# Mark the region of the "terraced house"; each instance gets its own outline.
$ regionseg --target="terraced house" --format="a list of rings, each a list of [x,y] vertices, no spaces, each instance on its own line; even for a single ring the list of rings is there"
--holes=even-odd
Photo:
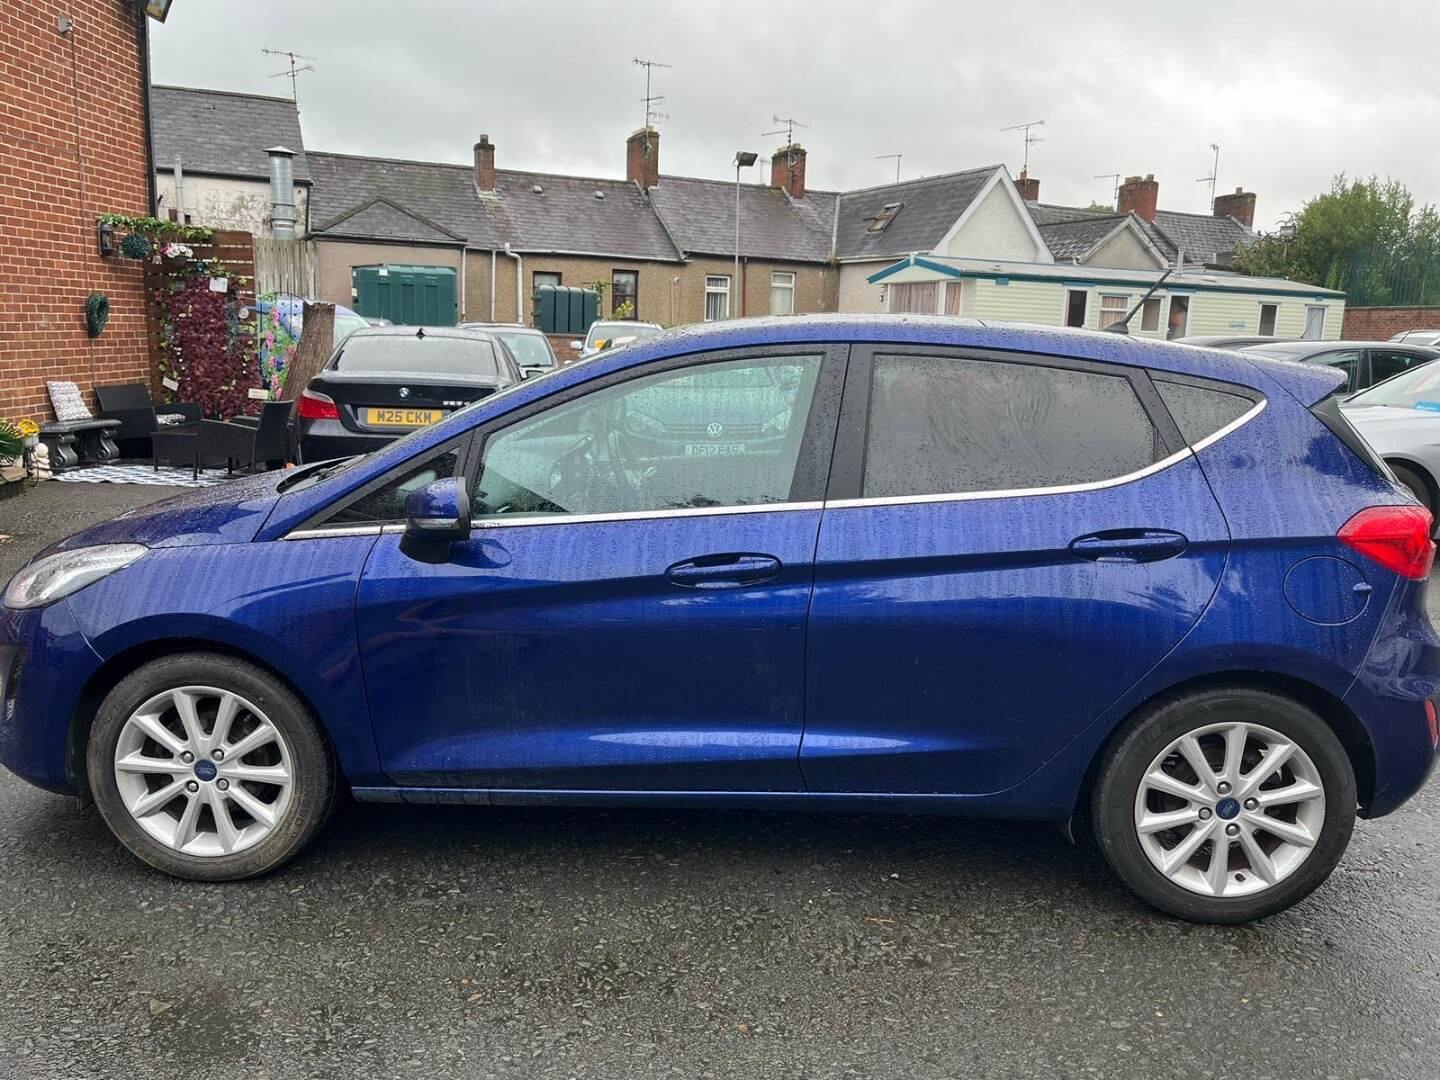
[[[472,146],[468,165],[319,152],[305,148],[297,126],[278,133],[258,124],[252,146],[235,146],[233,125],[224,138],[189,135],[193,144],[210,150],[222,145],[252,176],[270,138],[283,138],[294,155],[300,230],[315,243],[319,296],[372,314],[356,284],[364,275],[385,274],[426,296],[425,321],[534,321],[533,298],[538,285],[595,286],[603,292],[602,312],[670,325],[753,315],[828,312],[948,314],[1100,328],[1124,315],[1161,277],[1169,276],[1130,324],[1143,336],[1248,333],[1334,338],[1341,330],[1343,295],[1294,282],[1246,277],[1228,269],[1234,251],[1253,240],[1254,194],[1242,191],[1217,198],[1211,215],[1161,210],[1154,176],[1127,178],[1113,208],[1077,208],[1039,202],[1039,181],[995,165],[846,192],[812,190],[807,182],[808,151],[799,145],[784,146],[771,156],[769,183],[740,183],[663,173],[660,134],[651,127],[634,132],[616,153],[617,176],[587,177],[505,168],[498,145],[484,134]],[[203,126],[206,116],[191,109],[184,123]],[[157,132],[178,126],[157,116]]]

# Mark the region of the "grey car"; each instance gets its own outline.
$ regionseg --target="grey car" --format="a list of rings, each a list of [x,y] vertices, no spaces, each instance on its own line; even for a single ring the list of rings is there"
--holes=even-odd
[[[1383,383],[1340,401],[1340,408],[1345,417],[1392,470],[1399,482],[1433,513],[1440,511],[1440,364],[1413,368]]]
[[[1346,372],[1347,382],[1337,389],[1337,393],[1348,394],[1360,391],[1440,357],[1440,350],[1405,344],[1364,341],[1295,341],[1246,347],[1240,351],[1277,359],[1331,366]]]

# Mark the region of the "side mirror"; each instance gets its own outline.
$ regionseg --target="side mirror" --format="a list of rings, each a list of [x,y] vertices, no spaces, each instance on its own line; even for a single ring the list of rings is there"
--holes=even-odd
[[[584,347],[584,342],[580,340],[573,340],[569,342],[569,348],[578,353],[583,351]]]
[[[406,522],[404,535],[406,540],[429,545],[448,544],[469,539],[471,527],[470,499],[463,478],[445,478],[433,482],[423,488],[409,493],[405,501]]]
[[[522,380],[527,380],[544,373],[545,369],[534,367],[526,367],[521,368]]]

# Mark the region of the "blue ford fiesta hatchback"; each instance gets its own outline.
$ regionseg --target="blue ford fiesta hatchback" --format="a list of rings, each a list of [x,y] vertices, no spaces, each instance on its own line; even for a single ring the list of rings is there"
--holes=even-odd
[[[816,317],[744,322],[669,334],[497,393],[367,457],[262,475],[130,513],[46,550],[10,582],[0,623],[0,761],[35,785],[92,798],[121,843],[150,865],[197,880],[245,878],[283,863],[320,830],[342,784],[360,799],[395,802],[681,804],[898,809],[1084,824],[1113,870],[1148,903],[1185,918],[1238,922],[1286,908],[1320,885],[1343,855],[1357,814],[1387,815],[1423,784],[1434,762],[1440,665],[1422,594],[1433,556],[1429,514],[1403,492],[1333,405],[1334,371],[1102,334],[993,326],[967,320]]]

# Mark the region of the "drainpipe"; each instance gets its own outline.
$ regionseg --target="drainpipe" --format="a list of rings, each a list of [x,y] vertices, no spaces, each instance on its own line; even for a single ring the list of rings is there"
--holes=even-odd
[[[496,319],[496,288],[497,254],[492,247],[489,282],[489,322],[494,323]]]
[[[525,325],[523,310],[523,259],[521,255],[512,251],[510,243],[506,242],[504,246],[504,254],[516,261],[517,316],[516,323],[520,325]]]
[[[173,178],[174,182],[174,200],[178,223],[184,225],[184,185],[183,166],[181,155],[177,154],[175,158]]]
[[[467,249],[462,245],[460,252],[460,294],[457,315],[463,318],[467,315],[466,306],[468,302],[466,292]]]
[[[141,75],[143,82],[142,103],[144,114],[144,125],[147,178],[147,191],[149,203],[148,214],[159,216],[158,190],[154,152],[149,37],[148,27],[149,17],[140,5],[136,5],[138,20],[138,45],[142,65]]]

